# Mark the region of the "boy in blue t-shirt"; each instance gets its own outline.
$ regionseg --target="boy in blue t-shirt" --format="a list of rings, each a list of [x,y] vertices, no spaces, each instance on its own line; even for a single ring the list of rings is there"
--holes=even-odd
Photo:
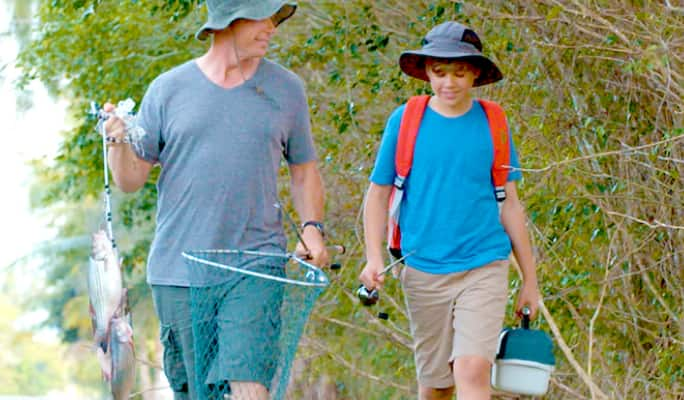
[[[527,305],[533,318],[537,312],[539,295],[533,255],[525,223],[526,215],[517,195],[515,181],[521,178],[520,171],[510,171],[505,186],[506,198],[499,213],[491,177],[494,149],[486,115],[481,105],[471,97],[470,88],[499,81],[503,77],[497,66],[482,54],[482,45],[475,32],[456,22],[447,22],[433,28],[424,39],[422,50],[404,52],[399,59],[401,70],[410,76],[430,82],[434,95],[430,98],[418,131],[411,171],[406,180],[399,221],[402,253],[407,255],[400,276],[406,299],[414,345],[420,399],[452,399],[455,384],[459,399],[490,399],[490,371],[505,313],[508,291],[508,258],[512,249],[521,267],[524,280],[516,308],[517,314]],[[367,289],[380,288],[383,283],[384,255],[383,242],[386,236],[389,202],[396,173],[394,160],[400,123],[405,107],[400,105],[388,120],[364,205],[364,225],[367,263],[359,278]],[[510,139],[511,166],[519,167],[515,150]]]

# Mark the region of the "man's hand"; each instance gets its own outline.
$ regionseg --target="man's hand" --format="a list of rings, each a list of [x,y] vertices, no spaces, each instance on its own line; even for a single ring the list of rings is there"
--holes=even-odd
[[[524,307],[528,307],[530,311],[530,319],[535,319],[539,306],[540,296],[536,280],[525,280],[518,296],[518,299],[516,307],[516,313],[520,318],[522,315],[522,310]]]
[[[126,133],[126,126],[123,120],[113,114],[115,107],[112,103],[106,103],[103,108],[104,112],[110,113],[110,116],[105,123],[105,130],[108,137],[112,137],[117,139],[117,143],[109,143],[109,145],[114,145],[122,143],[125,137]]]
[[[384,268],[383,260],[372,261],[368,260],[363,270],[359,277],[360,280],[365,287],[369,290],[382,288],[384,281],[384,274],[381,274]]]
[[[297,244],[295,254],[305,257],[310,263],[319,267],[324,267],[329,265],[330,258],[321,232],[313,226],[307,226],[302,233],[302,240],[305,242],[308,249],[308,253],[301,242]]]

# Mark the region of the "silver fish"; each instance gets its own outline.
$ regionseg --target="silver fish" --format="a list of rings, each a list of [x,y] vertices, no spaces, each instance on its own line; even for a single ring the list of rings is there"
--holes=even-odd
[[[125,317],[115,317],[111,322],[111,330],[109,351],[111,359],[111,378],[110,382],[112,395],[114,400],[119,400],[128,399],[135,383],[135,357],[133,339],[133,332],[132,328]]]
[[[119,310],[122,303],[123,292],[121,271],[117,251],[113,248],[112,243],[104,231],[97,231],[92,238],[92,250],[90,258],[88,273],[88,286],[91,316],[93,323],[95,344],[107,354],[107,347],[110,323]]]
[[[103,349],[97,346],[96,350],[96,354],[98,361],[100,365],[102,374],[105,381],[110,382],[111,380],[111,369],[112,365],[111,357],[110,353],[105,353]]]

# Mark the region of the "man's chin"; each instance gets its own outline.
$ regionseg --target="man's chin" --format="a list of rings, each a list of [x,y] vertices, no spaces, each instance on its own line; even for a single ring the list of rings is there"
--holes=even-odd
[[[257,58],[263,58],[266,54],[268,50],[268,47],[264,48],[260,48],[254,49],[254,51],[252,53],[252,57]]]

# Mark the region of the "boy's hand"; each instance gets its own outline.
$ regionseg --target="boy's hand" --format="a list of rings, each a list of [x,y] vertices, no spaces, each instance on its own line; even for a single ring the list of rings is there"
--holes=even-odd
[[[384,274],[380,273],[385,269],[381,259],[380,261],[367,261],[366,265],[362,271],[359,277],[360,281],[368,290],[377,289],[381,288],[384,283]]]
[[[516,308],[516,314],[518,317],[522,317],[522,309],[526,306],[530,309],[530,319],[534,319],[536,317],[539,305],[540,296],[536,280],[531,281],[524,281],[518,297]]]

